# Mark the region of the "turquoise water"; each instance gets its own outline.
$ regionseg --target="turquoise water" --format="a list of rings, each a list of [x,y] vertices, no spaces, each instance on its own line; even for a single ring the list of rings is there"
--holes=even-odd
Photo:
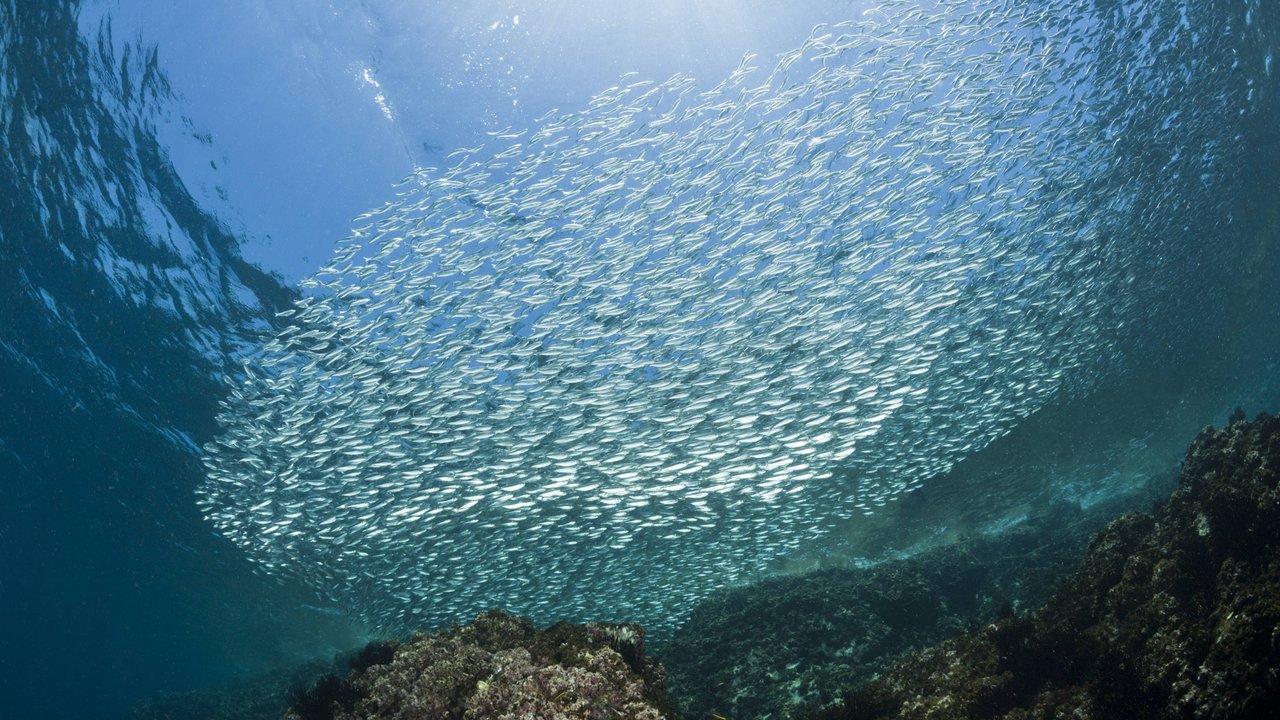
[[[778,572],[865,565],[977,534],[995,534],[1056,503],[1146,502],[1199,426],[1279,405],[1280,315],[1275,9],[1261,2],[945,2],[811,3],[766,17],[756,3],[708,5],[696,24],[674,11],[561,18],[610,62],[572,75],[553,58],[570,33],[534,4],[489,17],[417,17],[391,2],[303,23],[308,4],[290,5],[297,27],[264,10],[209,26],[246,38],[226,51],[245,86],[291,69],[308,83],[273,90],[316,105],[216,107],[194,79],[191,49],[166,50],[181,37],[182,19],[140,3],[0,5],[0,198],[0,403],[0,600],[11,629],[0,640],[0,701],[13,717],[114,717],[149,692],[194,687],[334,653],[376,635],[428,629],[497,605],[536,619],[642,621],[661,642],[710,591]],[[294,114],[332,134],[253,153],[255,137],[283,138]],[[261,77],[248,74],[265,28],[292,39],[285,62],[263,54]],[[668,53],[651,43],[664,18],[685,28]],[[427,53],[408,36],[437,25],[452,29]],[[368,104],[347,114],[340,101],[352,82]],[[361,29],[351,47],[329,44],[344,26]],[[225,134],[202,132],[201,107]]]

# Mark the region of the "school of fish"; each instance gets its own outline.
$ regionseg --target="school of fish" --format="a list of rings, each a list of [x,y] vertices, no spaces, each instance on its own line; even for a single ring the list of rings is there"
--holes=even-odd
[[[424,169],[406,181],[391,204],[367,214],[232,384],[220,417],[221,435],[204,449],[208,478],[197,499],[208,519],[266,572],[303,582],[382,632],[432,627],[497,605],[539,619],[626,619],[666,631],[713,589],[752,577],[778,556],[929,481],[1045,404],[1092,388],[1182,298],[1162,290],[1210,251],[1185,236],[1227,217],[1236,117],[1253,97],[1245,78],[1259,69],[1230,66],[1230,45],[1246,28],[1208,2],[889,0],[851,21],[816,28],[802,47],[760,66],[751,57],[714,88],[680,75],[662,82],[629,76],[576,113],[550,113],[530,129],[497,133],[491,146],[459,150],[447,169]]]

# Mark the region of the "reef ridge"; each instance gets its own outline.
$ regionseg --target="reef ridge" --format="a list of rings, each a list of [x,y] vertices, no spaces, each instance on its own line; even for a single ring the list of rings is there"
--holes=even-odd
[[[478,615],[473,623],[432,634],[421,633],[404,643],[387,641],[371,644],[347,677],[327,676],[298,698],[285,716],[286,720],[407,720],[427,717],[436,720],[475,720],[491,718],[536,718],[540,720],[667,720],[677,715],[666,693],[666,674],[658,662],[645,654],[643,629],[639,625],[600,623],[559,623],[540,631],[529,619],[493,610]]]
[[[1272,718],[1280,704],[1280,419],[1263,413],[1250,423],[1238,409],[1225,429],[1206,428],[1192,443],[1182,466],[1179,485],[1169,501],[1150,513],[1128,513],[1092,538],[1085,558],[1042,608],[1023,616],[1011,616],[896,660],[885,672],[844,696],[843,704],[820,713],[821,720],[1035,718],[1177,718],[1185,720]]]

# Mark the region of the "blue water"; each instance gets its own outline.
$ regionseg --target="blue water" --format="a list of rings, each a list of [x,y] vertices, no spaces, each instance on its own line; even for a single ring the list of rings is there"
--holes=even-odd
[[[324,294],[299,282],[327,265],[358,214],[394,202],[379,218],[433,221],[392,185],[415,170],[436,178],[463,164],[452,150],[484,145],[478,163],[509,146],[505,128],[539,128],[550,110],[605,115],[591,100],[619,83],[692,75],[689,103],[733,72],[745,52],[770,69],[777,54],[802,46],[815,24],[864,17],[862,3],[655,3],[645,12],[570,2],[553,14],[544,3],[469,11],[370,1],[337,13],[306,3],[244,2],[184,11],[148,2],[0,3],[0,506],[0,717],[121,717],[130,705],[155,692],[202,687],[345,650],[398,624],[396,576],[422,559],[402,544],[382,544],[371,583],[317,584],[316,553],[235,533],[235,522],[252,515],[275,470],[233,476],[244,488],[209,505],[207,444],[253,422],[219,406],[280,332],[299,297]],[[1063,376],[1041,390],[1007,381],[991,407],[967,400],[962,409],[996,420],[969,435],[950,429],[961,411],[925,403],[885,422],[894,437],[863,443],[905,470],[866,484],[853,457],[805,497],[822,519],[728,502],[697,522],[717,530],[677,552],[625,545],[589,557],[580,576],[599,606],[565,594],[517,593],[497,574],[492,597],[550,620],[581,612],[676,626],[687,606],[619,592],[603,567],[662,568],[651,576],[685,589],[709,567],[715,583],[744,582],[763,574],[862,564],[917,551],[975,532],[997,533],[1035,510],[1064,500],[1086,506],[1142,493],[1149,482],[1168,476],[1193,433],[1239,406],[1250,412],[1280,408],[1280,105],[1276,95],[1280,15],[1264,0],[1091,3],[1097,25],[1064,23],[1054,40],[1075,53],[1072,37],[1088,38],[1095,61],[1076,83],[1039,75],[1048,87],[1079,92],[1078,104],[1053,95],[1016,106],[1081,108],[1070,127],[1097,134],[1087,154],[1040,162],[1068,139],[1028,136],[1038,153],[1001,166],[992,186],[1028,187],[1038,168],[1086,165],[1108,194],[1073,195],[1061,175],[1035,186],[1095,221],[1069,227],[1124,229],[1099,238],[1095,258],[1129,264],[1035,275],[1078,249],[1065,238],[1027,236],[993,204],[988,228],[954,240],[1020,249],[992,286],[1019,300],[994,314],[944,316],[956,326],[1054,332],[1023,344]],[[915,236],[887,243],[888,229],[808,213],[809,201],[834,202],[830,183],[769,192],[774,205],[811,224],[831,221],[830,249],[860,251],[882,241],[900,264],[876,257],[849,277],[850,287],[900,276],[921,297],[929,293],[928,247],[907,255]],[[887,373],[913,372],[909,321],[898,317],[876,333]],[[1003,346],[975,333],[940,347],[950,372],[964,373],[966,352]],[[746,125],[723,143],[770,148],[797,138]],[[872,130],[945,149],[948,142],[887,117]],[[459,551],[541,537],[500,532],[456,538]],[[733,247],[735,217],[707,218],[732,260],[756,251]],[[305,541],[324,519],[347,528],[367,518],[334,511],[297,525]],[[563,350],[546,362],[569,364],[577,323],[558,319]],[[960,203],[939,196],[920,215],[939,226]],[[715,335],[695,350],[760,360]],[[1000,85],[982,112],[995,119],[1019,89]],[[858,190],[864,210],[897,192],[893,183]],[[1038,303],[1091,310],[1042,324]],[[611,257],[568,248],[549,255],[558,263]],[[392,504],[367,515],[372,527],[396,528]],[[545,308],[531,313],[513,343],[536,336]],[[861,170],[834,163],[820,174],[835,185]],[[425,615],[437,623],[470,609],[444,603]],[[852,497],[854,487],[899,488],[870,502]],[[751,529],[738,546],[719,529],[739,520]],[[602,142],[583,135],[577,148],[607,162]],[[1034,114],[1018,119],[1024,129],[1064,127]],[[928,13],[961,6],[941,2],[910,21],[932,29]],[[695,475],[681,492],[694,495],[711,480]],[[492,219],[472,198],[476,227]],[[877,156],[888,163],[910,150],[905,145]],[[486,433],[529,429],[493,421]],[[438,311],[425,300],[400,316]],[[422,416],[449,409],[417,400]],[[543,556],[530,553],[526,573],[537,573]],[[644,328],[677,326],[658,314]],[[945,389],[951,376],[936,371],[928,378]],[[700,296],[677,293],[687,313]],[[394,364],[385,347],[368,362]],[[810,308],[794,297],[773,307]],[[365,352],[354,331],[341,341]],[[509,271],[492,261],[476,274]],[[438,583],[454,582],[443,559]],[[813,88],[794,77],[778,87]],[[477,259],[499,245],[473,247]]]

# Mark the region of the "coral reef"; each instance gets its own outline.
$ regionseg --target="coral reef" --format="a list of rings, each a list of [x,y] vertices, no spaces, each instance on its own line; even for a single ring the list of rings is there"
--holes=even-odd
[[[285,716],[287,720],[371,720],[529,718],[543,720],[661,720],[677,717],[666,694],[666,673],[654,658],[645,656],[643,628],[633,625],[591,623],[578,625],[561,623],[540,631],[528,620],[495,610],[479,615],[472,624],[433,634],[418,634],[402,645],[382,643],[375,661],[354,669],[348,677],[327,676],[298,698]]]
[[[1042,608],[1024,617],[1009,617],[898,660],[883,674],[845,696],[842,706],[825,711],[824,720],[1007,718],[1270,718],[1280,702],[1280,419],[1263,414],[1249,423],[1238,410],[1224,430],[1206,429],[1195,439],[1184,460],[1179,487],[1168,502],[1150,514],[1131,513],[1117,520],[1092,539],[1086,557]]]
[[[773,578],[748,586],[719,591],[701,604],[660,653],[671,676],[672,688],[686,717],[772,718],[778,720],[803,716],[832,701],[906,651],[941,641],[954,633],[994,619],[1001,613],[1033,608],[1045,600],[1082,555],[1090,534],[1114,515],[1062,503],[995,536],[980,536],[867,568],[827,570],[800,575]]]

